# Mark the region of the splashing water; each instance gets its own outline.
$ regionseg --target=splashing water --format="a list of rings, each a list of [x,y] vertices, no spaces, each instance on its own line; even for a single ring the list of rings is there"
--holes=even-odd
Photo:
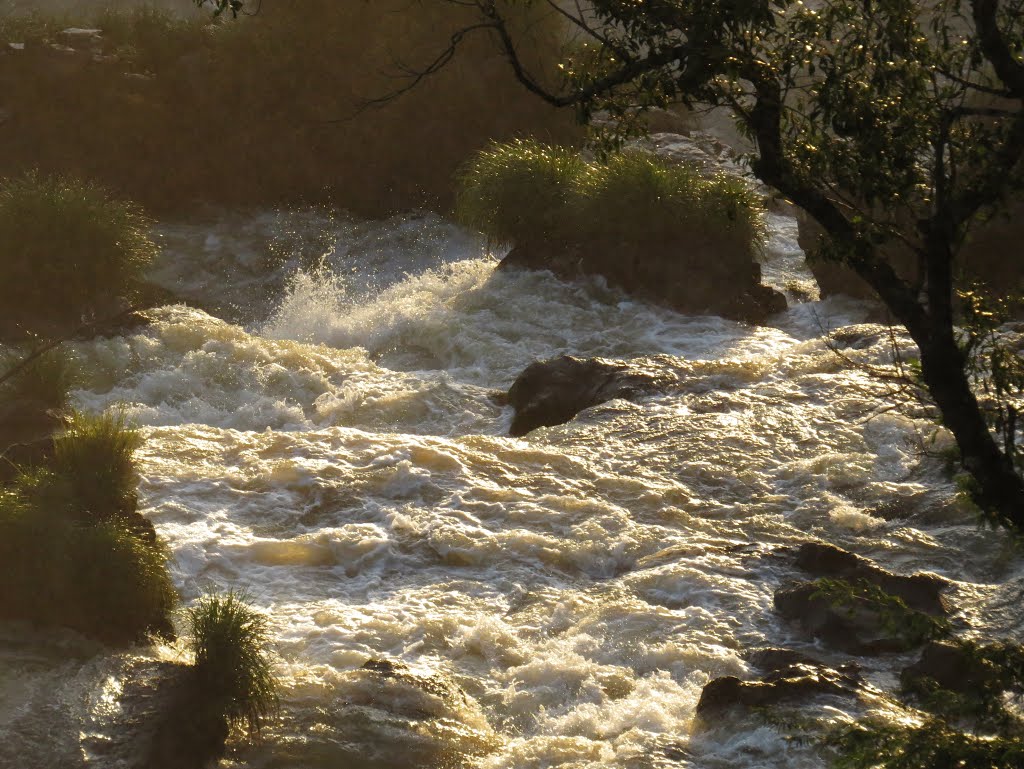
[[[186,603],[208,588],[248,588],[270,620],[283,688],[283,714],[257,745],[238,744],[227,765],[262,767],[476,767],[480,769],[722,767],[741,769],[823,767],[823,756],[754,718],[699,725],[693,715],[702,686],[714,675],[749,673],[743,652],[763,645],[808,648],[809,640],[772,612],[773,590],[795,576],[785,549],[814,538],[839,544],[899,571],[931,570],[955,581],[962,621],[990,635],[1019,635],[1024,628],[1022,561],[954,502],[940,462],[922,453],[934,426],[878,408],[886,387],[828,349],[826,330],[842,327],[851,359],[876,364],[889,360],[889,338],[861,303],[836,299],[795,304],[770,326],[755,328],[713,317],[687,317],[625,297],[596,281],[568,286],[543,273],[495,273],[495,258],[476,239],[430,215],[367,223],[310,212],[234,216],[164,228],[165,258],[155,277],[207,310],[168,306],[144,332],[77,346],[90,382],[74,396],[81,409],[124,405],[148,438],[140,455],[142,506],[173,551],[173,575]],[[89,658],[79,642],[56,634],[26,642],[0,639],[0,765],[105,765],[102,752],[82,751],[79,737],[101,742],[128,655]],[[493,399],[529,362],[564,353],[643,361],[681,376],[680,390],[636,403],[613,401],[520,440],[507,437],[510,415]],[[807,281],[792,219],[774,214],[764,273],[777,286]],[[868,680],[890,682],[900,660],[866,660]],[[385,677],[361,668],[370,659],[394,661],[401,673]],[[846,719],[858,706],[823,711],[834,720]],[[59,663],[70,648],[81,657]]]

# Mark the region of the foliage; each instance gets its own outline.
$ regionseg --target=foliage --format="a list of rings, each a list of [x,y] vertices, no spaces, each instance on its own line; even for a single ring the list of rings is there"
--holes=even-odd
[[[1007,642],[985,644],[959,639],[953,643],[962,658],[963,685],[959,691],[950,691],[931,678],[905,675],[903,679],[903,691],[918,699],[927,710],[949,721],[970,723],[975,730],[982,729],[1005,734],[1020,734],[1021,726],[1018,718],[1008,708],[1007,694],[1013,697],[1019,706],[1024,690],[1024,648],[1019,644]]]
[[[76,413],[69,418],[66,430],[54,438],[54,456],[52,464],[52,482],[59,490],[59,494],[65,501],[63,507],[80,520],[100,521],[134,512],[137,478],[132,457],[143,441],[139,431],[128,425],[123,414],[112,412],[96,415]]]
[[[165,10],[143,5],[126,11],[106,7],[89,23],[102,31],[102,39],[113,46],[111,54],[132,65],[133,69],[142,73],[154,74],[166,71],[175,65],[184,53],[208,48],[212,41],[213,26],[205,19],[185,17]]]
[[[904,639],[910,645],[917,645],[926,641],[945,637],[951,632],[948,621],[911,608],[903,599],[888,593],[877,585],[863,579],[852,582],[842,579],[820,578],[814,582],[816,590],[812,597],[824,599],[836,607],[852,612],[865,607],[878,615],[881,629],[892,636]]]
[[[55,511],[36,506],[16,490],[0,493],[0,614],[7,618],[30,620],[45,625],[70,627],[98,640],[118,644],[143,640],[150,632],[173,637],[170,616],[177,598],[166,564],[167,552],[159,545],[144,541],[116,521],[84,526]]]
[[[1024,462],[1024,452],[1017,442],[1018,424],[1021,400],[1024,396],[1024,360],[1012,346],[1002,327],[1013,317],[1013,300],[993,296],[979,285],[957,291],[962,317],[961,345],[968,368],[968,372],[981,396],[981,405],[1001,442],[1003,453],[1019,470]]]
[[[131,296],[137,280],[156,254],[156,247],[150,236],[150,221],[136,205],[114,199],[109,192],[95,185],[69,178],[29,173],[0,183],[0,242],[4,253],[0,263],[0,325],[19,326],[26,331],[45,330],[55,325],[62,329],[77,327],[83,320],[106,312],[114,298]]]
[[[825,744],[839,752],[832,765],[836,769],[994,769],[1024,765],[1024,739],[1012,736],[980,736],[966,733],[951,727],[940,719],[930,719],[920,726],[914,726],[867,718],[833,734]]]
[[[639,149],[609,155],[604,162],[586,162],[574,150],[546,145],[532,140],[519,140],[505,144],[493,144],[472,159],[460,176],[456,212],[461,221],[484,232],[495,241],[519,243],[549,239],[558,242],[598,242],[682,243],[698,238],[732,242],[733,246],[753,253],[764,235],[761,205],[754,191],[742,180],[722,174],[705,174],[691,165],[668,162]]]
[[[244,594],[230,592],[203,596],[187,613],[191,646],[195,659],[195,666],[205,691],[230,724],[243,724],[251,731],[258,731],[262,722],[274,712],[278,703],[275,684],[267,652],[268,636],[266,619],[249,605]]]
[[[45,404],[46,408],[56,411],[64,411],[69,405],[70,390],[78,383],[79,373],[71,357],[62,347],[55,347],[36,358],[11,377],[0,384],[0,398],[16,401],[34,401]],[[10,354],[0,357],[0,375],[5,374],[21,363],[23,359],[20,355]]]
[[[493,240],[504,243],[561,236],[569,225],[571,203],[580,198],[579,181],[588,168],[578,153],[566,148],[548,146],[532,140],[518,140],[505,144],[494,144],[476,155],[461,173],[456,205],[457,217],[465,224],[485,232]]]

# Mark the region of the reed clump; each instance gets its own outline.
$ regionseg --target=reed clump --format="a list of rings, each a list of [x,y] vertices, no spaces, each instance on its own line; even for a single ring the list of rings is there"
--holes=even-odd
[[[116,414],[93,416],[71,413],[65,431],[55,437],[53,453],[41,466],[23,467],[13,481],[0,489],[0,615],[5,618],[30,621],[46,626],[66,626],[105,643],[126,644],[140,641],[152,634],[173,638],[174,630],[171,618],[177,599],[168,568],[168,553],[148,522],[135,511],[135,473],[133,456],[140,443],[140,434]]]
[[[3,251],[0,267],[0,333],[64,334],[91,319],[110,314],[116,300],[132,296],[144,271],[155,256],[157,248],[150,234],[151,222],[137,205],[117,199],[100,186],[68,177],[29,172],[0,182],[0,241]]]
[[[244,726],[251,732],[258,732],[261,725],[278,707],[277,685],[272,674],[268,652],[269,638],[266,619],[250,605],[245,595],[234,591],[222,594],[212,594],[202,597],[186,612],[191,649],[194,655],[194,667],[202,694],[211,709],[231,726]]]
[[[460,220],[498,242],[519,244],[552,241],[564,243],[630,243],[640,245],[711,243],[727,254],[739,252],[751,260],[758,252],[765,233],[761,201],[744,181],[724,174],[709,175],[692,166],[666,161],[648,152],[633,149],[613,155],[604,163],[583,161],[572,149],[547,145],[534,140],[519,140],[504,144],[496,143],[476,155],[460,174],[455,212]]]

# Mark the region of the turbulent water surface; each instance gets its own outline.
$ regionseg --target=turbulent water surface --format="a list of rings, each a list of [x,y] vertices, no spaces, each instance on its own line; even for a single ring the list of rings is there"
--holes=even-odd
[[[256,744],[237,743],[225,765],[261,767],[456,767],[502,768],[823,767],[823,755],[755,716],[702,725],[693,718],[701,687],[717,674],[748,675],[744,652],[766,645],[810,648],[810,641],[771,610],[774,589],[797,576],[790,564],[792,547],[810,539],[838,543],[897,571],[930,570],[954,580],[958,624],[986,635],[1021,635],[1022,561],[954,501],[940,461],[924,454],[947,443],[928,423],[878,409],[888,391],[858,364],[887,361],[891,342],[864,305],[836,300],[795,302],[768,327],[755,328],[713,317],[687,317],[625,298],[598,283],[565,286],[545,274],[499,274],[481,242],[433,216],[408,216],[370,224],[310,211],[227,216],[162,229],[163,259],[154,277],[191,303],[160,309],[150,329],[76,347],[89,381],[74,397],[80,409],[124,407],[146,433],[140,458],[142,507],[172,547],[174,578],[186,604],[208,589],[246,588],[270,620],[282,691],[282,713]],[[95,656],[81,640],[52,634],[29,637],[18,627],[0,635],[0,766],[107,766],[126,656]],[[563,353],[644,361],[682,376],[681,390],[635,403],[616,401],[586,411],[570,424],[507,438],[510,414],[494,399],[530,361]],[[808,287],[792,219],[774,214],[764,273],[777,286]],[[804,713],[837,721],[888,703],[836,702]],[[869,681],[890,689],[902,658],[862,661]],[[405,663],[409,670],[391,678],[360,669],[370,658]],[[825,344],[836,329],[846,361]],[[172,659],[183,652],[163,647],[151,654]]]

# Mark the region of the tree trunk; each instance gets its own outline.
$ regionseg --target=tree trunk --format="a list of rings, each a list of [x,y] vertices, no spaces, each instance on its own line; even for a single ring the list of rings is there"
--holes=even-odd
[[[968,382],[963,354],[957,345],[951,329],[935,331],[926,339],[917,340],[920,350],[923,379],[940,412],[943,424],[951,431],[960,450],[962,464],[977,483],[976,501],[985,511],[998,517],[1002,522],[1024,530],[1024,482],[1014,470],[1010,459],[1000,449],[989,429],[978,402]]]

